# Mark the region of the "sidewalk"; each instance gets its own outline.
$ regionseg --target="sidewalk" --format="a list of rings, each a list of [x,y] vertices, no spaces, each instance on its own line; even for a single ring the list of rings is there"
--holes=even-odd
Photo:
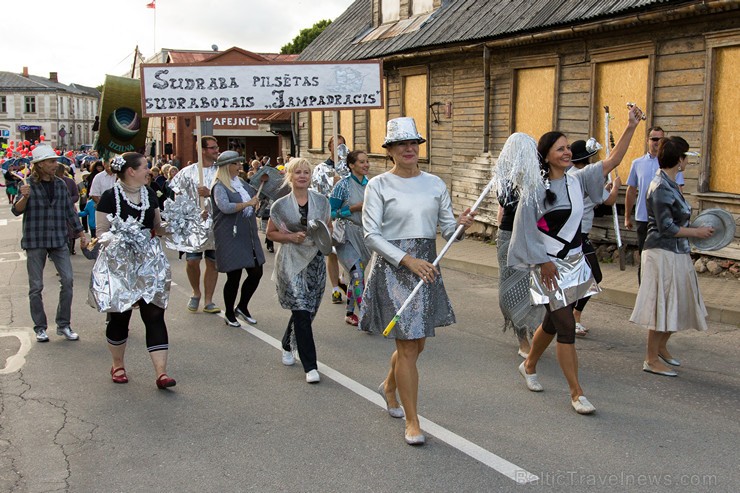
[[[709,319],[713,321],[740,326],[740,280],[733,278],[718,278],[699,275],[699,284],[709,315]],[[476,240],[469,239],[452,245],[441,262],[442,267],[483,276],[498,278],[497,246]],[[618,263],[601,263],[603,279],[600,285],[603,291],[593,299],[631,308],[633,308],[638,288],[636,267],[628,265],[625,271],[620,271]],[[437,252],[441,251],[446,242],[442,237],[438,235],[437,244]]]

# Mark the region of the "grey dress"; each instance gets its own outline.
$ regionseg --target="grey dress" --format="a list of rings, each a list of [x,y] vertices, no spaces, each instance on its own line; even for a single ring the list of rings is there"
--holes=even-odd
[[[265,263],[265,258],[258,234],[258,228],[254,209],[250,207],[242,211],[236,211],[236,204],[245,202],[237,191],[232,191],[218,181],[213,187],[211,193],[213,200],[213,217],[215,244],[216,264],[218,272],[229,272],[246,268],[256,267]],[[257,192],[248,184],[239,178],[243,186],[252,197]]]

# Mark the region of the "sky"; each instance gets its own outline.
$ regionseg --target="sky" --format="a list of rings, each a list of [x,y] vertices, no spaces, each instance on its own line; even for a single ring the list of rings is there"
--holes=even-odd
[[[163,48],[178,49],[209,50],[214,43],[221,50],[236,46],[249,51],[261,53],[277,53],[302,30],[323,19],[335,19],[355,0],[156,0],[156,9],[145,7],[152,0],[34,0],[30,5],[20,0],[3,0],[2,15],[4,21],[2,54],[0,58],[0,71],[20,73],[26,65],[31,75],[48,77],[50,72],[58,72],[59,82],[66,84],[76,83],[93,87],[103,84],[106,74],[123,76],[131,67],[136,45],[146,58]]]

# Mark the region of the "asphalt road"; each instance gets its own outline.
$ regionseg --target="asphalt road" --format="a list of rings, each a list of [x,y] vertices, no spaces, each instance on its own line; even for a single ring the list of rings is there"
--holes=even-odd
[[[104,336],[104,317],[85,304],[91,263],[79,254],[73,257],[76,284],[72,323],[81,341],[69,342],[50,331],[50,343],[36,344],[28,310],[26,269],[20,253],[20,224],[4,205],[0,211],[0,367],[0,448],[0,491],[146,492],[219,491],[547,491],[578,492],[609,491],[740,492],[740,467],[737,450],[740,439],[739,327],[711,323],[709,333],[681,333],[672,339],[672,352],[683,362],[678,379],[642,373],[645,333],[628,322],[629,310],[593,301],[586,310],[583,321],[592,329],[588,338],[577,340],[582,385],[598,413],[580,417],[570,408],[567,386],[550,348],[537,368],[545,392],[529,393],[519,373],[514,334],[502,333],[496,280],[447,270],[443,275],[457,315],[457,325],[439,329],[420,359],[420,410],[428,436],[427,446],[412,448],[403,442],[403,421],[388,417],[374,391],[386,373],[393,342],[361,333],[343,322],[344,305],[331,305],[328,292],[313,326],[323,379],[319,385],[307,385],[300,365],[284,367],[276,346],[290,315],[278,305],[271,276],[273,255],[269,254],[262,283],[249,309],[259,322],[254,328],[230,329],[218,315],[192,314],[185,309],[189,293],[183,262],[171,255],[174,285],[166,317],[171,345],[168,371],[179,383],[170,391],[158,391],[144,341],[143,324],[134,316],[127,354],[128,385],[113,385],[108,374],[111,363]],[[58,293],[53,265],[46,266],[46,312],[52,321]],[[216,298],[220,303],[224,278],[220,278]]]

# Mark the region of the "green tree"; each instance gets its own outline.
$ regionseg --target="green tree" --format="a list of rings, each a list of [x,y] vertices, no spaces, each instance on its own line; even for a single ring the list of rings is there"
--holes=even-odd
[[[299,54],[317,37],[323,32],[323,30],[331,24],[332,20],[324,19],[326,20],[321,20],[316,23],[310,28],[302,29],[296,37],[290,42],[282,47],[280,53],[283,54]]]

